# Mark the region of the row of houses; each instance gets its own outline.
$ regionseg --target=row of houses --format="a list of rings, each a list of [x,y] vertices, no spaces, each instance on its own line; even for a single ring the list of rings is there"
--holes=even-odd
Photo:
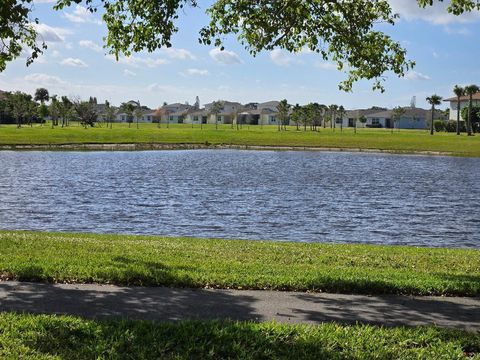
[[[221,107],[212,113],[213,103],[205,104],[203,109],[186,104],[179,103],[165,104],[157,110],[142,107],[142,115],[138,120],[135,115],[130,117],[123,111],[119,110],[116,115],[117,122],[137,121],[142,122],[155,122],[177,124],[233,124],[237,123],[255,125],[278,125],[278,109],[279,101],[272,101],[261,103],[252,103],[244,104],[228,101],[221,101]],[[394,127],[394,120],[393,111],[385,108],[373,107],[369,109],[359,109],[347,111],[335,120],[335,126],[342,127],[369,127],[390,128]],[[396,123],[397,128],[410,129],[426,129],[432,114],[430,110],[413,107],[406,107],[404,113]],[[435,115],[435,120],[444,118],[443,112],[439,111]],[[102,116],[102,103],[98,105],[100,117]],[[130,101],[136,108],[140,106],[138,102]],[[289,125],[295,125],[291,120]],[[358,121],[360,119],[365,121]]]

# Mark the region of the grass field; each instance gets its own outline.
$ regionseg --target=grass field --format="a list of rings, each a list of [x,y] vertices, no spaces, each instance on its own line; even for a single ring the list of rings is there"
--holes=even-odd
[[[210,322],[188,321],[177,323],[159,323],[136,321],[95,321],[72,317],[2,313],[0,317],[0,358],[9,359],[156,359],[346,359],[480,359],[480,334],[429,327],[411,328],[384,328],[364,325],[344,326],[331,323],[314,326],[296,326],[271,323]]]
[[[232,288],[239,289],[267,289],[370,294],[459,295],[470,296],[480,296],[480,250],[440,249],[388,246],[289,243],[233,240],[218,240],[137,236],[23,232],[1,231],[0,236],[0,278],[36,281],[59,282],[89,282],[155,286]]]
[[[239,130],[231,129],[231,125],[220,125],[217,131],[214,125],[204,125],[202,130],[198,124],[193,127],[187,124],[171,125],[168,129],[164,123],[160,129],[154,124],[140,124],[140,129],[136,129],[135,124],[130,128],[125,124],[114,124],[113,129],[102,127],[84,129],[76,124],[66,128],[35,125],[32,129],[26,126],[18,129],[13,125],[0,125],[0,145],[55,144],[116,143],[151,143],[174,144],[193,144],[271,146],[313,147],[320,147],[354,149],[377,149],[398,152],[414,152],[418,151],[443,152],[459,156],[471,156],[480,157],[480,136],[469,137],[464,134],[458,136],[453,133],[436,133],[433,137],[425,130],[421,131],[407,130],[395,131],[392,135],[388,129],[359,129],[357,135],[350,129],[339,130],[322,129],[318,132],[306,131],[298,131],[293,127],[289,127],[287,131],[278,131],[276,126],[244,126]]]

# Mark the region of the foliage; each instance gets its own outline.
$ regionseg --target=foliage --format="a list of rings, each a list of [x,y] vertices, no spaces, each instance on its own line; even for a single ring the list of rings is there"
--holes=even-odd
[[[221,240],[140,236],[22,232],[3,231],[0,235],[2,250],[0,254],[0,268],[3,279],[17,279],[22,281],[83,282],[111,283],[129,285],[197,287],[238,288],[307,291],[305,290],[347,293],[380,294],[455,295],[480,296],[480,250],[415,248],[409,247],[310,243],[296,243],[265,241]]]
[[[452,133],[457,131],[457,122],[453,120],[450,120],[445,123],[445,131],[448,132],[452,132]],[[461,132],[465,132],[466,130],[466,126],[464,121],[460,121],[459,131]]]
[[[430,134],[433,135],[434,125],[435,106],[441,104],[442,98],[441,96],[434,94],[426,98],[427,102],[431,105],[431,110],[430,129]]]
[[[288,126],[289,118],[289,111],[291,106],[286,99],[284,99],[279,102],[278,108],[277,106],[279,124],[278,124],[280,128],[283,125],[286,129],[287,124]]]
[[[413,67],[414,62],[408,60],[404,48],[375,25],[379,23],[394,25],[399,15],[393,13],[387,0],[353,0],[346,3],[340,0],[292,1],[263,0],[259,1],[241,0],[216,0],[207,10],[211,21],[200,30],[199,41],[204,44],[217,46],[223,50],[223,42],[228,34],[234,34],[252,55],[279,47],[295,53],[307,48],[317,53],[324,59],[336,62],[338,69],[345,71],[349,76],[339,85],[341,89],[351,91],[353,82],[363,79],[373,80],[373,88],[383,90],[382,81],[385,73],[390,72],[400,76]],[[104,45],[118,59],[122,54],[127,56],[145,50],[151,52],[162,47],[172,47],[172,37],[178,30],[177,24],[186,7],[197,7],[197,0],[101,0],[97,2],[90,0],[57,0],[55,9],[62,10],[73,4],[85,3],[88,11],[95,12],[103,6],[103,20],[108,30]],[[0,72],[4,69],[7,63],[20,55],[23,46],[34,50],[26,63],[30,63],[43,50],[36,45],[37,35],[29,20],[30,6],[33,0],[4,0],[0,8],[0,38],[7,39],[7,46],[0,50]],[[474,0],[452,0],[447,10],[456,15],[480,8]],[[420,6],[431,6],[434,0],[418,0]]]
[[[133,120],[133,115],[135,110],[135,106],[131,103],[122,103],[120,107],[121,110],[125,113],[127,118],[127,122],[129,123],[129,127]]]
[[[34,98],[35,100],[40,102],[43,104],[48,101],[49,101],[49,93],[47,89],[43,88],[39,88],[37,89],[36,89]]]
[[[394,122],[396,128],[398,125],[399,121],[404,114],[406,113],[406,109],[400,106],[398,106],[394,108],[392,112]]]
[[[21,127],[22,124],[27,122],[31,124],[33,121],[37,119],[38,112],[37,108],[38,106],[33,100],[31,95],[18,91],[12,93],[8,93],[5,100],[4,99],[3,111],[12,117],[17,122],[17,127]]]
[[[435,120],[433,124],[434,128],[435,131],[437,132],[446,131],[446,125],[445,121],[441,120]]]
[[[30,19],[29,15],[31,11],[33,0],[2,0],[0,3],[0,72],[5,70],[7,63],[12,61],[19,56],[23,50],[29,53],[26,61],[27,65],[31,64],[47,47],[44,41],[39,40],[33,24],[38,24],[38,19]]]
[[[66,316],[2,313],[0,317],[0,356],[10,359],[120,359],[331,359],[337,360],[344,359],[458,359],[467,358],[478,359],[480,334],[432,327],[398,328],[387,328],[369,325],[343,325],[331,322],[318,325],[292,325],[272,323],[221,321],[199,321],[161,322],[126,320],[88,320],[77,317]]]
[[[91,101],[82,101],[76,100],[73,102],[73,106],[81,124],[85,127],[89,126],[93,127],[97,119],[98,115],[96,111],[94,103]]]
[[[472,108],[472,114],[471,118],[472,130],[477,129],[477,128],[480,123],[480,105],[473,105]],[[468,120],[468,107],[466,107],[461,110],[461,118],[467,122]]]
[[[359,118],[359,121],[364,124],[367,122],[367,119],[365,115],[361,115]]]

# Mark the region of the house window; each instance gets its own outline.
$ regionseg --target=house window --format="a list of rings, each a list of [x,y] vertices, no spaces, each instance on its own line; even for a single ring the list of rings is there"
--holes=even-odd
[[[271,122],[276,122],[276,117],[275,116],[271,116],[270,119]]]
[[[126,116],[124,115],[122,115],[122,121],[125,122],[126,120]]]
[[[221,122],[222,120],[222,116],[221,115],[217,115],[217,122]]]
[[[173,121],[174,120],[174,116],[169,116],[169,121]]]
[[[336,118],[336,122],[337,124],[341,124],[342,123],[342,119],[340,118]]]
[[[198,122],[198,116],[193,116],[193,120],[194,122]]]
[[[151,116],[147,116],[147,121],[151,122],[149,121],[151,121]]]
[[[377,118],[372,118],[372,125],[378,125],[380,124],[380,120]]]

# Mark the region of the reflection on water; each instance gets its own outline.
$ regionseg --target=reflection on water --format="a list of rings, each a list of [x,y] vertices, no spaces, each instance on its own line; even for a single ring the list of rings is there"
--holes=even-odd
[[[316,152],[286,152],[219,150],[124,152],[0,152],[0,228],[64,231],[175,235],[206,237],[327,242],[353,242],[429,246],[480,248],[480,217],[478,213],[480,194],[480,159],[464,158]]]

